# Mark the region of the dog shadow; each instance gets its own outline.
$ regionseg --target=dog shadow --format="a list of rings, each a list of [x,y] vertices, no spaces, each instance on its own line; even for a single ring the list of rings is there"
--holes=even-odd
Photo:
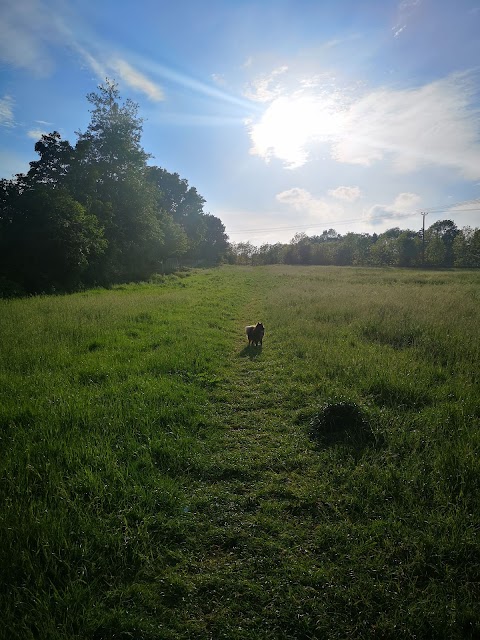
[[[253,360],[260,356],[262,352],[262,347],[260,344],[259,346],[247,345],[239,352],[239,357],[244,357],[244,358],[248,357],[251,360]]]

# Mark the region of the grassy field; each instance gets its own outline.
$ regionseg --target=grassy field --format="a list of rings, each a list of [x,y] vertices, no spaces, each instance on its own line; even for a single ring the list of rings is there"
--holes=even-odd
[[[163,278],[149,284],[124,286],[66,296],[0,301],[0,511],[1,639],[210,639],[480,638],[480,273],[277,266],[254,268],[230,267]],[[366,435],[361,441],[351,437],[348,424],[337,425],[334,437],[321,437],[327,409],[353,406]],[[243,326],[261,319],[267,327],[263,348],[247,347]]]

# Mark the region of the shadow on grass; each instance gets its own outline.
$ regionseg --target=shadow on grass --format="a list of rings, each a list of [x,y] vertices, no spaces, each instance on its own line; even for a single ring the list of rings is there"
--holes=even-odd
[[[239,357],[247,357],[253,360],[259,356],[262,352],[262,346],[260,345],[256,347],[256,346],[249,345],[243,348],[239,353]]]

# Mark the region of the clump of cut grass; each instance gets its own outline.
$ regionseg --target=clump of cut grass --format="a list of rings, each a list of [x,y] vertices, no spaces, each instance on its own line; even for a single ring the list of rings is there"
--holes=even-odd
[[[355,402],[348,400],[338,400],[325,403],[310,421],[310,436],[322,444],[333,444],[340,443],[354,446],[363,444],[372,439],[372,430],[365,410]]]

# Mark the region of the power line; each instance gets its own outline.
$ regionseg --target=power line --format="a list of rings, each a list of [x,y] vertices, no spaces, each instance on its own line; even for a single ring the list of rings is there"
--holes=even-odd
[[[437,212],[448,211],[455,207],[462,205],[476,204],[480,204],[480,198],[471,199],[454,203],[450,203],[443,205],[437,205],[432,207],[424,208],[431,212]],[[467,209],[461,209],[464,210],[476,210],[469,208]],[[455,209],[456,211],[460,209]]]
[[[239,233],[261,231],[273,231],[290,230],[306,228],[322,227],[334,224],[337,226],[357,222],[364,220],[364,218],[358,218],[354,219],[340,221],[331,221],[323,222],[312,224],[298,225],[286,227],[287,226],[277,227],[273,227],[255,228],[245,229],[234,231],[229,231],[229,233]]]
[[[252,228],[228,231],[229,234],[249,233],[275,231],[286,231],[306,229],[329,226],[333,225],[337,226],[359,222],[364,222],[367,220],[364,217],[340,221],[332,220],[301,225],[274,227]],[[440,213],[446,211],[453,213],[460,212],[469,212],[480,211],[480,208],[459,208],[452,210],[452,208],[461,205],[480,203],[480,199],[474,199],[463,201],[456,203],[424,209],[427,213]],[[416,211],[399,215],[395,217],[396,220],[411,217],[423,211]],[[374,220],[386,220],[391,219],[389,216],[379,216]]]

